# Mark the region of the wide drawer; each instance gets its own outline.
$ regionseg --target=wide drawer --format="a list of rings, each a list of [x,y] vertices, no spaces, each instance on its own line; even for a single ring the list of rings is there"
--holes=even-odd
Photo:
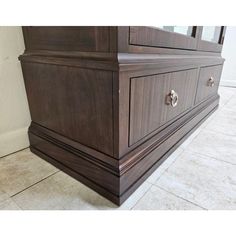
[[[218,65],[214,66],[202,67],[200,70],[198,86],[197,91],[196,100],[196,104],[207,99],[208,98],[213,95],[216,94],[218,89],[223,65]]]
[[[157,129],[162,125],[176,117],[193,106],[197,87],[197,69],[186,70],[174,72],[141,77],[131,78],[130,101],[130,116],[129,145],[132,145]],[[172,90],[172,97],[170,93]]]

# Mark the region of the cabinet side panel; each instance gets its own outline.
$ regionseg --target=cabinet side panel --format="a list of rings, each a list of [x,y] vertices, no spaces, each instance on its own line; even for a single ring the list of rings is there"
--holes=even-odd
[[[27,93],[32,119],[36,123],[82,144],[107,154],[113,156],[113,123],[112,100],[112,72],[99,70],[85,69],[74,67],[26,62],[22,62],[22,65]]]
[[[84,27],[79,27],[23,27],[24,37],[25,38],[26,50],[45,50],[68,51],[72,51],[95,52],[108,52],[110,46],[109,37],[109,27]]]

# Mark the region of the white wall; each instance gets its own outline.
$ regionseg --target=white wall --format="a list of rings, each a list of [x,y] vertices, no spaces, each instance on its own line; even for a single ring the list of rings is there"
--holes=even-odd
[[[24,85],[22,73],[20,63],[18,60],[18,56],[23,53],[24,49],[24,44],[22,32],[21,27],[0,27],[0,157],[27,147],[29,146],[29,143],[27,133],[27,129],[30,123],[30,116]]]
[[[227,27],[226,32],[222,53],[222,55],[226,60],[224,64],[221,80],[221,85],[226,86],[232,86],[236,87],[236,28],[235,26],[233,27]]]

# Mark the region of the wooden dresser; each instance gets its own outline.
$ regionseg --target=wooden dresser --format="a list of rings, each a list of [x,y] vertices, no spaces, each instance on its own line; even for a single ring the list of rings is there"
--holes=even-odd
[[[160,26],[158,27],[23,27],[23,31],[26,50],[20,57],[32,120],[29,130],[30,147],[31,151],[93,189],[118,205],[122,204],[153,171],[213,112],[217,109],[219,101],[218,88],[224,60],[221,56],[221,51],[225,33],[225,27],[192,27]]]

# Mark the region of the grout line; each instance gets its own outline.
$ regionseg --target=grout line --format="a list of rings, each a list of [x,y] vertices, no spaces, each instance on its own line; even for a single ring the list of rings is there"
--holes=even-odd
[[[181,143],[180,147],[185,150],[186,150],[191,143],[195,140],[202,131],[202,129],[201,129],[198,134],[194,135],[196,136],[194,137],[193,138],[186,146],[187,147],[183,147]],[[185,142],[189,140],[188,139],[192,136],[190,135],[185,141]],[[193,132],[193,134],[194,134],[194,133]],[[183,144],[184,144],[184,143],[183,142]]]
[[[224,104],[221,105],[221,106],[219,110],[220,110],[229,103],[229,102],[233,97],[235,95],[233,95],[228,99],[227,100]]]
[[[182,148],[180,149],[182,149],[181,153],[179,153],[173,162],[167,167],[155,181],[155,182],[159,180],[162,175],[173,165],[182,154],[185,150]],[[141,200],[148,192],[151,188],[153,186],[157,186],[151,182],[147,181],[150,185],[151,185],[148,189],[143,195],[136,203],[131,209],[132,210]]]
[[[212,128],[206,127],[207,132],[208,131],[211,131],[219,134],[228,136],[229,137],[236,137],[236,135],[234,134],[228,134],[224,132],[220,131],[216,131]],[[220,124],[214,123],[218,126],[220,126]]]
[[[61,171],[59,170],[49,175],[37,182],[33,184],[18,192],[11,196],[10,197],[12,198],[21,193],[28,189],[41,182],[54,175],[58,173],[59,172]]]
[[[203,154],[195,151],[190,150],[186,150],[186,151],[191,152],[194,154],[198,154],[201,158],[205,158],[206,157],[211,158],[218,161],[226,163],[231,165],[236,166],[236,164],[230,162],[220,159],[217,158],[207,154]]]
[[[20,209],[21,210],[25,210],[19,205],[18,204],[11,196],[10,198]]]
[[[161,176],[171,167],[182,154],[185,150],[185,149],[179,146],[171,155],[170,156],[176,151],[177,151],[177,149],[180,149],[181,151],[176,157],[169,165],[169,166],[164,169],[154,182],[155,182],[160,179]],[[158,170],[158,168],[162,167],[161,166],[161,164],[153,173],[154,175],[154,172]],[[153,182],[149,182],[147,179],[147,182],[153,185],[154,184]],[[162,166],[165,162],[166,161],[167,161],[169,157],[162,163]],[[150,176],[151,178],[151,175]]]
[[[218,87],[231,88],[236,89],[236,87],[233,85],[234,86],[230,85],[221,85]]]
[[[14,152],[8,154],[0,157],[0,161],[1,159],[2,158],[8,157],[17,153],[23,151],[27,149],[29,149],[29,147],[27,147],[22,149],[21,149]]]
[[[168,171],[168,170],[177,160],[178,159],[179,159],[181,155],[182,155],[185,150],[184,148],[182,151],[175,159],[161,174],[156,180],[154,184],[161,178],[164,173]]]
[[[157,187],[166,192],[174,196],[190,203],[194,205],[203,209],[204,210],[208,210],[208,209],[201,206],[189,200],[177,195],[174,193],[163,188],[158,185],[155,185],[155,187]]]
[[[214,129],[210,129],[206,127],[205,128],[205,129],[200,131],[200,132],[204,131],[203,132],[206,130],[207,131],[214,132],[215,134],[219,134],[224,135],[230,137],[235,137],[235,135],[229,135],[218,131],[212,130]]]
[[[134,210],[134,208],[141,200],[149,191],[153,185],[154,184],[152,184],[149,182],[146,183],[150,184],[150,186],[146,191],[137,201],[130,209],[130,210]]]

